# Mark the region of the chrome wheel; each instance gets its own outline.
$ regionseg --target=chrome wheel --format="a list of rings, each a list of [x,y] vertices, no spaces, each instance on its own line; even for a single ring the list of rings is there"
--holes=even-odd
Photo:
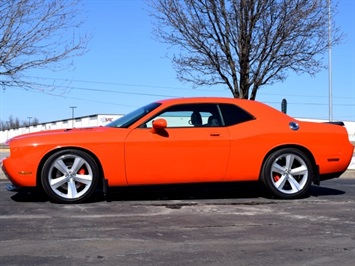
[[[298,192],[302,190],[305,186],[308,180],[308,169],[307,165],[303,159],[299,156],[294,154],[284,154],[280,156],[273,162],[270,175],[272,178],[272,182],[276,189],[283,193],[288,194],[293,194]]]
[[[94,160],[87,154],[83,152],[74,150],[65,150],[52,155],[46,162],[43,168],[42,175],[42,184],[44,189],[51,198],[55,201],[63,203],[73,203],[82,202],[92,195],[97,185],[98,175],[97,166]]]
[[[261,179],[269,191],[276,197],[287,199],[297,198],[306,194],[310,188],[313,176],[313,167],[308,157],[300,150],[292,148],[285,148],[274,152],[265,160],[261,173]]]

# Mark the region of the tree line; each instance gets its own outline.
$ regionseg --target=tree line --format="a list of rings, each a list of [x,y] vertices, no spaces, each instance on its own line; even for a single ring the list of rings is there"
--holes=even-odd
[[[20,119],[16,117],[15,119],[12,115],[10,115],[7,121],[4,121],[0,120],[0,130],[2,131],[4,130],[17,129],[21,127],[25,127],[38,125],[39,123],[39,122],[38,118],[32,118],[27,121],[20,121]]]

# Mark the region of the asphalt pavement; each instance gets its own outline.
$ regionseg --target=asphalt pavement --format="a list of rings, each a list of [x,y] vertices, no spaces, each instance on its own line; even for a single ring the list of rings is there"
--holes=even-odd
[[[348,169],[340,178],[321,182],[321,186],[312,186],[308,197],[296,200],[276,200],[265,195],[262,189],[254,183],[250,184],[236,183],[228,184],[173,186],[154,188],[121,188],[111,191],[109,198],[105,198],[99,192],[90,203],[70,205],[53,203],[44,195],[35,190],[23,190],[10,192],[5,189],[9,183],[0,169],[0,265],[113,265],[151,266],[166,265],[174,266],[255,265],[271,266],[276,265],[338,265],[351,266],[355,265],[355,169]],[[0,160],[5,153],[0,153]]]
[[[279,200],[264,196],[255,184],[236,184],[205,186],[182,186],[156,189],[150,188],[125,188],[114,191],[108,202],[99,195],[90,203],[69,205],[52,203],[43,195],[26,190],[15,192],[5,191],[6,181],[0,181],[0,265],[44,265],[75,265],[180,266],[213,266],[218,265],[231,266],[256,265],[269,266],[280,265],[295,266],[304,265],[311,266],[332,265],[355,266],[355,179],[341,178],[324,181],[321,187],[312,186],[308,197],[295,200]]]

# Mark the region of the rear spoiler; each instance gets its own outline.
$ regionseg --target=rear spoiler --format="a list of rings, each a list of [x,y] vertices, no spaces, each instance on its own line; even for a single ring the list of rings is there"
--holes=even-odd
[[[330,122],[325,122],[325,123],[337,125],[341,126],[345,126],[345,124],[341,121],[328,121]]]

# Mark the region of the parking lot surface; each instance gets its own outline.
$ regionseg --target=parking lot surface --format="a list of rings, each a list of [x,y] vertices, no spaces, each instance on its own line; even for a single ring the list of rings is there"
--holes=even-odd
[[[8,192],[5,188],[9,183],[5,181],[0,181],[0,265],[188,265],[354,265],[355,259],[355,179],[351,177],[354,172],[348,172],[348,177],[323,182],[320,187],[313,186],[309,197],[297,200],[279,200],[268,197],[256,183],[249,183],[181,186],[140,187],[112,190],[108,199],[98,194],[92,202],[86,204],[64,205],[51,203],[45,196],[35,191],[27,190],[16,192]]]

